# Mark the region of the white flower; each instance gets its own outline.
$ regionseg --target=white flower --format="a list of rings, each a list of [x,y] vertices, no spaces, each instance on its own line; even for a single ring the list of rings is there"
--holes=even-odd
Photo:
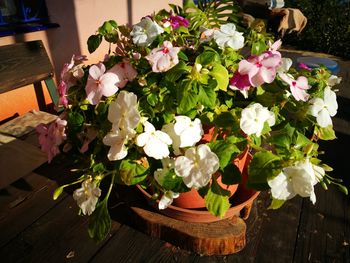
[[[91,178],[84,181],[83,180],[82,187],[80,188],[75,190],[73,194],[73,198],[76,200],[78,205],[81,209],[84,215],[91,215],[95,209],[98,200],[98,196],[99,198],[101,194],[101,189],[97,187],[95,183],[93,182]]]
[[[121,91],[118,95],[117,99],[110,104],[108,114],[108,119],[113,125],[113,130],[124,129],[132,129],[136,128],[136,127],[139,122],[141,117],[138,109],[137,96],[131,92]]]
[[[157,169],[154,173],[154,177],[157,182],[159,185],[163,185],[165,175],[171,170],[174,169],[174,159],[170,158],[165,158],[161,160],[163,168],[161,168]]]
[[[136,145],[140,147],[143,147],[144,152],[150,157],[152,157],[156,159],[162,159],[169,156],[170,152],[169,151],[168,146],[172,144],[172,141],[168,134],[164,132],[155,129],[153,125],[147,121],[143,123],[145,130],[144,128],[144,133],[141,134],[137,136],[136,141]]]
[[[316,197],[314,191],[314,185],[323,178],[325,172],[322,167],[311,164],[309,160],[304,160],[306,161],[296,163],[295,165],[284,168],[281,173],[271,180],[268,180],[268,183],[271,188],[271,193],[274,198],[280,200],[287,200],[292,198],[296,195],[299,195],[303,197],[310,197],[310,199],[314,204],[316,201]]]
[[[335,85],[340,84],[340,83],[342,79],[341,77],[338,77],[334,75],[331,75],[328,80],[328,82],[327,80],[329,86],[331,86],[331,87]]]
[[[215,30],[214,33],[214,38],[219,47],[223,48],[225,47],[229,47],[233,49],[237,50],[243,47],[244,45],[244,40],[243,33],[236,31],[236,27],[235,24],[231,23],[227,23],[227,24],[222,25],[219,30]]]
[[[133,138],[136,132],[134,130],[130,129],[115,129],[117,130],[113,130],[109,133],[103,138],[103,143],[106,145],[111,146],[107,156],[109,160],[113,161],[117,160],[120,160],[126,157],[128,153],[127,148],[125,145],[131,138]]]
[[[185,116],[176,116],[175,119],[176,122],[165,125],[162,130],[168,134],[171,138],[173,142],[174,153],[177,155],[180,154],[179,148],[190,147],[194,145],[201,140],[203,133],[202,124],[201,126],[201,122],[197,117],[193,122],[189,117]]]
[[[274,125],[275,123],[275,117],[274,113],[268,110],[268,108],[264,107],[260,104],[258,103],[254,103],[242,110],[240,124],[240,128],[248,135],[256,134],[257,137],[261,136],[261,133],[264,127],[265,122],[267,122],[270,127]]]
[[[159,202],[158,207],[160,209],[166,209],[173,201],[173,199],[179,197],[179,193],[175,193],[171,191],[166,191]]]
[[[175,172],[178,176],[183,177],[183,180],[187,187],[191,188],[193,187],[197,189],[203,187],[208,184],[210,180],[212,175],[219,169],[219,159],[216,154],[212,152],[208,146],[204,144],[200,144],[197,148],[193,148],[187,149],[184,156],[180,156],[175,159]]]
[[[317,122],[320,127],[326,127],[333,124],[332,123],[331,117],[335,116],[337,112],[338,106],[335,92],[330,89],[330,87],[326,87],[324,91],[324,94],[323,99],[319,98],[315,98],[311,100],[310,99],[309,114],[315,117]]]
[[[133,43],[139,46],[144,47],[149,46],[159,34],[163,33],[164,31],[159,25],[150,18],[148,17],[144,17],[139,23],[134,25],[131,33],[130,34],[133,38]]]

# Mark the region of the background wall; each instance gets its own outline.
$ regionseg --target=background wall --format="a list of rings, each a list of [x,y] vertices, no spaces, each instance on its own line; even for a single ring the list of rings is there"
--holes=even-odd
[[[107,45],[101,45],[98,50],[91,55],[88,52],[86,42],[89,36],[94,33],[99,26],[102,25],[103,21],[112,19],[118,22],[118,24],[135,24],[144,16],[148,15],[162,8],[169,9],[168,3],[181,5],[183,0],[169,0],[165,1],[153,0],[82,0],[46,0],[47,7],[51,21],[60,25],[60,27],[44,31],[41,31],[0,38],[0,45],[5,45],[19,42],[35,40],[42,40],[44,44],[55,70],[55,74],[57,78],[64,63],[70,61],[72,54],[81,54],[88,55],[89,61],[86,63],[94,63],[103,58],[108,49]],[[33,87],[29,86],[23,89],[19,89],[5,94],[0,94],[0,121],[8,118],[16,114],[20,115],[32,109],[39,109],[36,101]]]

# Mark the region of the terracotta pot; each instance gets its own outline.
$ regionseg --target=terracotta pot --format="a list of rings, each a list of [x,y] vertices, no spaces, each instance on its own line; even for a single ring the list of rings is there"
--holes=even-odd
[[[220,218],[213,215],[204,208],[200,209],[192,209],[177,207],[174,203],[163,210],[159,210],[159,212],[165,215],[175,219],[190,222],[213,222],[228,218],[235,216],[240,216],[245,219],[248,218],[253,201],[255,200],[259,193],[257,191],[245,188],[245,183],[239,185],[235,194],[230,199],[231,207],[227,211],[224,217]],[[151,205],[158,209],[159,200],[154,201],[151,194],[137,185],[138,189],[144,194]],[[243,177],[243,182],[246,182],[247,174],[247,170],[245,165],[242,173]],[[251,158],[248,154],[246,157],[246,162],[250,161]]]

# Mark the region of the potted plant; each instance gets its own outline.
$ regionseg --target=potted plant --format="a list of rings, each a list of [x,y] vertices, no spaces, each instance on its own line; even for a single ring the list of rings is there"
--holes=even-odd
[[[49,161],[61,151],[79,161],[79,178],[68,185],[79,185],[73,194],[82,214],[91,216],[88,233],[95,239],[102,239],[109,232],[110,220],[107,203],[111,192],[117,184],[138,185],[144,189],[151,189],[153,197],[159,200],[159,209],[165,209],[182,193],[193,191],[204,197],[206,208],[216,217],[223,217],[230,205],[229,199],[230,193],[225,186],[241,183],[241,170],[233,162],[249,151],[251,161],[244,164],[248,173],[246,187],[261,191],[271,191],[271,208],[278,208],[296,195],[309,198],[315,204],[314,184],[320,183],[326,190],[328,184],[334,184],[347,193],[346,188],[326,173],[332,169],[319,159],[318,140],[334,140],[335,136],[331,118],[338,112],[334,87],[341,81],[324,67],[313,69],[305,67],[293,69],[291,59],[284,58],[278,50],[282,41],[273,41],[271,35],[240,25],[239,7],[228,0],[195,4],[190,0],[182,8],[172,5],[172,11],[163,10],[144,18],[133,26],[118,25],[115,21],[106,21],[88,40],[89,52],[95,51],[103,40],[109,42],[109,52],[101,62],[93,65],[83,65],[83,56],[73,56],[70,63],[65,64],[58,87],[59,106],[65,110],[50,126],[40,125],[37,129],[42,150],[47,152]],[[102,181],[110,184],[109,190],[103,193],[99,187]],[[67,185],[63,185],[56,190],[54,196],[55,200]]]

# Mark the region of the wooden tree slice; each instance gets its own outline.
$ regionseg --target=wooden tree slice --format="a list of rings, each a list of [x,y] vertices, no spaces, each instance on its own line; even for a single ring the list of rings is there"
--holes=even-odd
[[[246,243],[246,225],[243,219],[235,216],[231,218],[215,222],[207,223],[195,223],[182,221],[167,217],[156,212],[149,211],[138,207],[131,207],[131,208],[139,218],[139,220],[135,220],[139,226],[139,229],[150,236],[159,238],[183,249],[189,250],[204,255],[226,255],[238,252],[243,249]]]

